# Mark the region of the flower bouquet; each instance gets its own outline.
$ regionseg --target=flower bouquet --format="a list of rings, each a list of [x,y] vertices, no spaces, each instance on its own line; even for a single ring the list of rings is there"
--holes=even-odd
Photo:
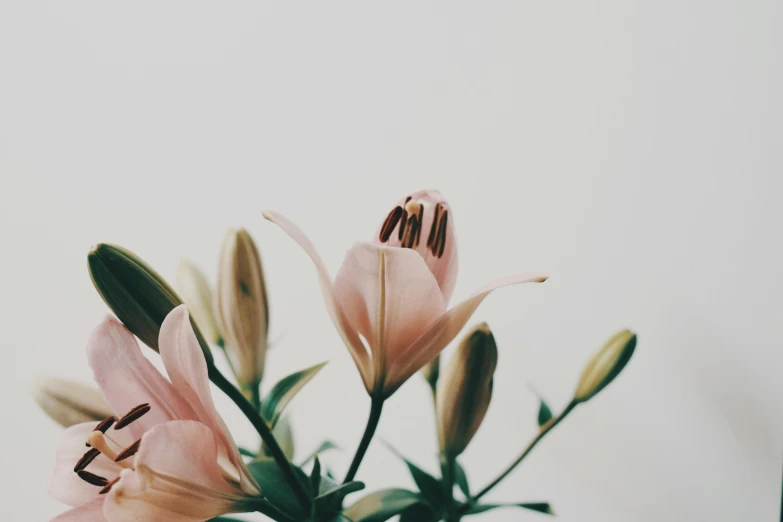
[[[102,320],[89,339],[86,352],[98,389],[61,379],[40,379],[35,391],[38,402],[50,416],[64,426],[49,487],[52,497],[72,507],[54,521],[230,521],[229,514],[250,513],[280,522],[380,522],[396,517],[405,522],[457,521],[505,506],[553,514],[547,502],[486,503],[484,497],[519,465],[537,444],[577,407],[593,398],[619,374],[633,354],[637,336],[628,330],[615,334],[588,362],[571,400],[557,415],[541,400],[537,431],[522,452],[495,480],[474,491],[458,459],[480,426],[491,399],[499,347],[486,323],[471,327],[441,371],[440,352],[459,336],[478,306],[493,289],[508,285],[545,282],[547,275],[526,272],[493,281],[459,303],[448,306],[457,277],[458,257],[452,208],[437,191],[419,191],[400,200],[387,214],[371,241],[359,241],[351,247],[333,280],[310,240],[294,223],[274,211],[263,214],[301,246],[314,264],[328,314],[358,370],[371,403],[365,432],[344,475],[336,475],[322,466],[318,456],[334,446],[326,442],[306,460],[293,462],[291,428],[282,414],[293,398],[324,366],[320,363],[283,378],[262,397],[260,390],[266,358],[269,303],[258,249],[246,230],[230,231],[221,250],[215,296],[200,271],[184,261],[178,272],[176,291],[140,257],[118,246],[99,244],[88,253],[88,265],[93,284],[114,315]],[[366,493],[359,471],[387,400],[417,372],[425,377],[435,399],[442,476],[435,477],[405,459],[417,489],[387,488]],[[210,381],[236,404],[259,434],[255,448],[239,448],[212,401]],[[215,366],[215,357],[226,357],[233,375],[226,375]],[[159,372],[146,356],[161,357],[166,375]],[[136,338],[155,352],[143,353]]]

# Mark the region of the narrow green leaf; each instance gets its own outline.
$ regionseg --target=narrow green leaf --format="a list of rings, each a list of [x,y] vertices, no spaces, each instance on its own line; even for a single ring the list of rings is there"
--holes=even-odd
[[[388,443],[385,445],[397,456],[405,462],[416,485],[428,503],[438,508],[443,506],[445,501],[444,496],[444,490],[440,480],[426,472],[408,460]]]
[[[344,515],[354,522],[384,522],[393,517],[402,513],[410,507],[424,502],[420,495],[408,490],[394,488],[378,491],[367,495],[345,510]]]
[[[262,493],[270,502],[283,511],[294,518],[304,518],[307,514],[303,509],[296,495],[290,488],[274,459],[262,457],[248,464],[248,469],[260,486]],[[293,467],[295,474],[304,488],[308,488],[309,480],[306,474],[297,467]]]
[[[456,460],[454,461],[455,471],[455,481],[461,491],[467,500],[471,497],[467,476],[464,470],[460,464]]]
[[[539,427],[543,426],[551,420],[553,416],[551,409],[546,402],[542,399],[540,399],[540,403],[538,415],[538,423]]]
[[[298,465],[303,466],[306,464],[312,459],[313,459],[316,454],[321,454],[329,450],[336,449],[340,449],[336,444],[329,440],[324,440],[318,448]]]
[[[316,511],[319,513],[325,513],[339,511],[340,507],[345,497],[350,494],[361,490],[365,487],[364,483],[356,481],[349,482],[345,484],[340,484],[325,478],[321,484],[322,494],[315,499]],[[326,487],[324,483],[329,483]]]
[[[436,522],[441,520],[441,516],[430,508],[430,507],[424,504],[418,504],[413,506],[412,506],[403,512],[400,517],[399,522]]]
[[[273,428],[272,432],[280,447],[287,459],[292,461],[295,453],[295,448],[292,429],[288,416],[283,416]],[[265,444],[262,447],[262,454],[269,456],[270,454]]]
[[[321,466],[317,454],[314,459],[314,463],[313,468],[311,472],[310,479],[310,490],[313,495],[317,495],[319,491],[320,487],[321,477]]]
[[[322,369],[326,362],[324,362],[301,371],[292,374],[280,380],[273,388],[262,402],[262,414],[265,420],[273,427],[275,426],[286,406],[301,389]]]
[[[252,458],[257,458],[258,454],[246,448],[240,447],[239,446],[239,451],[241,455]]]
[[[554,511],[552,509],[550,504],[545,502],[537,502],[535,503],[511,503],[489,504],[482,504],[474,506],[466,513],[469,514],[475,514],[484,512],[498,508],[511,507],[515,507],[522,508],[550,515],[554,515]]]

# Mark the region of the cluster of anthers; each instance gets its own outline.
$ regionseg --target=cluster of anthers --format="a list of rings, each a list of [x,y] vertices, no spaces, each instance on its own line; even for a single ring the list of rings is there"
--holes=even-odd
[[[380,243],[386,243],[392,240],[392,235],[399,224],[396,241],[390,246],[397,246],[416,249],[420,242],[425,219],[425,202],[414,200],[409,195],[403,205],[396,206],[388,215],[379,234]],[[434,257],[441,258],[444,254],[447,236],[448,212],[440,202],[431,207],[433,214],[426,245]]]
[[[101,488],[99,494],[107,494],[120,478],[119,476],[111,480],[85,470],[101,453],[125,469],[134,469],[132,461],[127,460],[136,454],[140,447],[141,439],[124,448],[108,432],[113,426],[113,431],[121,430],[139,419],[151,410],[151,406],[147,403],[135,407],[118,420],[113,416],[109,416],[98,424],[90,434],[85,445],[90,448],[75,465],[74,471],[81,479],[90,484]]]

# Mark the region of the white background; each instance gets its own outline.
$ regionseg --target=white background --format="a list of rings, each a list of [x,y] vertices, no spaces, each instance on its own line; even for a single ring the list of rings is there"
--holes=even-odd
[[[501,348],[494,398],[484,425],[462,459],[476,488],[501,471],[535,432],[536,399],[527,388],[532,385],[558,407],[566,403],[586,358],[607,336],[626,326],[640,333],[637,354],[620,379],[556,430],[492,496],[493,500],[550,500],[564,522],[776,521],[780,504],[783,425],[781,330],[781,181],[783,4],[777,1],[518,1],[477,3],[367,2],[260,4],[256,2],[4,2],[0,7],[0,303],[2,446],[0,509],[8,520],[45,520],[63,509],[45,493],[59,430],[30,400],[28,390],[38,374],[90,379],[84,352],[85,339],[107,311],[88,280],[85,257],[90,245],[103,240],[127,246],[172,279],[178,259],[185,255],[213,274],[224,230],[245,225],[260,243],[271,297],[272,338],[280,340],[270,355],[267,385],[289,372],[326,359],[333,361],[291,407],[302,455],[328,436],[348,449],[325,457],[341,475],[364,426],[368,403],[357,373],[323,309],[312,265],[295,244],[259,215],[265,207],[285,212],[309,233],[334,273],[352,241],[370,236],[396,199],[419,188],[439,188],[453,205],[460,245],[461,273],[454,298],[461,298],[496,276],[523,270],[548,271],[550,282],[501,290],[489,297],[475,317],[491,325]],[[430,398],[418,375],[389,401],[376,441],[359,473],[371,488],[412,484],[403,466],[379,442],[381,437],[434,473],[436,448]],[[252,442],[252,430],[227,403],[226,416],[243,441]],[[545,520],[541,515],[499,510],[482,520]]]

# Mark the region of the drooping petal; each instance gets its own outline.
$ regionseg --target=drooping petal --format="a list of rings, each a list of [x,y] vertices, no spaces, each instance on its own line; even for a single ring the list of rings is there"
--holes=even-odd
[[[159,337],[160,352],[164,365],[175,389],[187,402],[196,416],[183,418],[197,420],[209,427],[217,438],[225,454],[232,464],[243,476],[242,484],[250,494],[258,491],[239,455],[238,449],[230,433],[216,409],[211,394],[207,365],[201,348],[192,327],[186,306],[180,305],[170,312],[163,322]]]
[[[458,261],[453,213],[445,199],[437,190],[421,190],[401,199],[392,209],[376,232],[374,242],[380,245],[413,249],[419,253],[439,284],[446,304],[450,299],[456,283],[458,268]]]
[[[88,358],[95,380],[112,409],[121,416],[140,404],[149,403],[152,407],[148,413],[128,427],[135,438],[140,437],[143,432],[158,424],[180,418],[195,418],[192,410],[174,388],[143,355],[133,335],[118,321],[108,316],[96,329],[90,337],[87,348]]]
[[[400,353],[445,312],[445,304],[438,284],[421,257],[415,252],[407,249],[380,247],[364,241],[356,244],[349,250],[334,282],[334,296],[347,316],[352,327],[366,339],[372,351],[376,387],[383,377],[386,367],[394,364]]]
[[[396,359],[397,364],[390,368],[386,383],[385,393],[389,395],[394,391],[411,376],[447,346],[450,341],[454,339],[486,296],[492,291],[500,287],[530,282],[544,282],[548,276],[543,274],[535,273],[524,273],[498,279],[485,286],[471,296],[450,309],[436,321]]]
[[[108,522],[103,513],[103,505],[106,497],[96,497],[93,500],[65,512],[52,519],[51,522]]]
[[[100,488],[90,484],[81,479],[74,471],[74,467],[88,450],[85,444],[89,435],[96,426],[96,422],[88,422],[73,426],[64,431],[56,449],[56,462],[49,484],[49,493],[54,499],[71,506],[77,506],[85,503],[97,496]],[[110,481],[118,476],[122,468],[110,459],[103,455],[99,455],[88,465],[88,471],[105,478]],[[125,437],[127,432],[116,432],[117,437]],[[123,439],[122,444],[129,443],[128,439]]]
[[[351,327],[345,312],[334,297],[333,292],[332,280],[326,267],[314,246],[301,229],[285,217],[275,212],[268,211],[263,214],[265,218],[276,224],[302,247],[314,263],[319,279],[325,305],[330,316],[358,368],[367,389],[371,389],[373,380],[370,357],[356,331]]]
[[[212,430],[205,425],[194,421],[174,421],[155,427],[144,435],[135,462],[135,470],[124,470],[119,481],[112,488],[104,505],[104,515],[112,522],[133,522],[143,520],[165,520],[169,522],[203,521],[226,513],[238,511],[249,501],[242,490],[225,480],[218,462],[218,442]]]

